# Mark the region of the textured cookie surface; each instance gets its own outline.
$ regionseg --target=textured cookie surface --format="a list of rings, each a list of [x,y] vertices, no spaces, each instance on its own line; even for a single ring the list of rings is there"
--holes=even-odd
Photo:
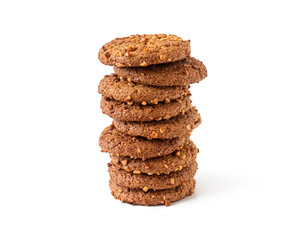
[[[99,52],[98,57],[103,64],[121,67],[145,67],[149,65],[178,61],[190,56],[190,41],[185,41],[181,38],[175,35],[157,34],[144,34],[142,35],[132,35],[128,37],[117,38],[109,42],[102,47]]]
[[[120,78],[115,74],[111,74],[105,76],[100,82],[98,88],[98,92],[104,96],[108,98],[116,100],[121,102],[125,102],[134,103],[134,102],[141,103],[144,105],[150,104],[154,104],[163,101],[167,99],[172,100],[180,98],[189,94],[188,86],[161,87],[142,85],[144,84],[137,84],[133,82],[129,82],[124,78]]]
[[[191,101],[188,95],[182,99],[171,100],[171,102],[167,103],[163,103],[161,102],[157,104],[148,105],[144,105],[135,103],[131,105],[127,103],[123,103],[112,99],[106,98],[102,95],[101,104],[101,109],[103,113],[115,119],[126,121],[148,121],[166,119],[183,114],[189,109],[191,108]]]
[[[195,186],[195,181],[196,180],[192,179],[188,181],[177,187],[164,190],[156,190],[158,191],[151,190],[144,192],[143,190],[135,189],[130,189],[126,187],[120,186],[110,180],[109,184],[111,192],[115,199],[117,199],[127,203],[141,205],[160,205],[164,204],[169,207],[171,202],[177,201],[193,194]]]
[[[147,159],[143,161],[140,159],[131,159],[130,157],[120,156],[116,156],[115,154],[111,154],[111,163],[118,168],[128,171],[145,173],[149,175],[158,174],[168,174],[172,172],[178,171],[191,165],[196,159],[197,154],[198,150],[194,143],[189,139],[188,142],[184,145],[182,149],[176,151],[169,155],[153,158]]]
[[[114,119],[113,123],[116,129],[121,132],[134,136],[139,136],[146,137],[149,139],[157,138],[160,139],[166,139],[178,137],[188,135],[192,132],[192,130],[200,125],[201,121],[201,117],[197,110],[192,106],[185,114],[174,117],[167,120],[156,121],[146,122],[133,122],[121,121]]]
[[[186,85],[199,82],[207,76],[207,70],[201,61],[191,57],[183,60],[171,63],[150,66],[145,68],[122,68],[114,67],[114,72],[120,76],[124,77],[130,81],[147,85],[164,86],[169,86]]]
[[[133,173],[125,171],[126,170],[119,169],[114,165],[109,163],[108,166],[109,166],[108,170],[110,177],[111,181],[115,182],[118,186],[124,186],[130,188],[135,188],[142,189],[147,192],[150,189],[159,190],[172,188],[180,185],[184,182],[189,181],[195,174],[197,170],[197,162],[193,162],[190,166],[184,168],[180,171],[174,172],[169,173],[171,174],[162,174],[158,175],[156,174],[150,175],[142,173],[136,174],[138,173]]]
[[[140,158],[144,159],[157,157],[160,156],[169,155],[180,147],[188,141],[187,137],[182,137],[164,140],[156,139],[150,141],[145,138],[139,137],[134,137],[118,132],[112,125],[104,129],[99,138],[99,144],[103,152],[107,152],[115,154],[121,156],[129,156],[133,158]]]

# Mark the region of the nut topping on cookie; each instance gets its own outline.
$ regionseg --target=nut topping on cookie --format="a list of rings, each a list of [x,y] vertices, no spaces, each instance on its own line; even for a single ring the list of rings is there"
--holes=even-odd
[[[157,34],[145,34],[141,35],[137,35],[121,38],[117,38],[104,45],[100,50],[98,56],[99,60],[104,64],[120,67],[145,67],[149,65],[178,61],[186,58],[190,56],[190,41],[185,41],[181,38],[175,35]]]

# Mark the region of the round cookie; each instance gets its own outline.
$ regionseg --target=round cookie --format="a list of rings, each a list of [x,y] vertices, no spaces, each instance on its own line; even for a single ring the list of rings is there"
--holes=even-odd
[[[116,101],[134,103],[141,103],[142,105],[153,104],[163,101],[166,99],[173,100],[186,96],[190,93],[188,89],[190,87],[188,86],[160,87],[154,86],[150,86],[139,84],[133,82],[129,82],[123,77],[119,77],[115,74],[111,74],[105,76],[100,82],[98,88],[98,92],[105,97],[116,100]]]
[[[146,68],[138,68],[134,67],[130,68],[122,68],[114,67],[115,73],[123,77],[127,78],[127,80],[142,84],[148,85],[161,86],[171,86],[186,85],[199,82],[207,76],[207,70],[201,61],[191,57],[183,60],[171,63],[150,66]]]
[[[156,121],[146,122],[134,122],[122,121],[114,119],[113,123],[116,129],[121,132],[134,136],[139,136],[146,137],[149,139],[157,138],[160,139],[166,139],[189,135],[193,129],[199,126],[201,122],[201,117],[197,110],[192,106],[185,114],[174,117],[167,120]]]
[[[171,202],[177,201],[193,194],[196,182],[194,179],[190,179],[190,180],[177,187],[164,190],[156,190],[158,191],[151,190],[144,192],[143,190],[135,189],[130,189],[126,187],[120,186],[110,180],[109,184],[111,192],[115,199],[122,200],[120,201],[132,204],[143,205],[149,206],[150,205],[160,205],[165,204],[165,206],[170,206]]]
[[[195,174],[197,170],[198,166],[195,160],[190,166],[184,168],[180,171],[172,172],[169,174],[162,174],[158,175],[156,174],[150,175],[142,173],[135,171],[134,173],[123,170],[110,163],[108,165],[108,170],[110,177],[111,181],[115,182],[118,186],[124,186],[132,189],[134,188],[141,189],[146,192],[150,189],[157,190],[167,189],[172,188],[178,186],[187,181],[191,179]]]
[[[149,175],[158,174],[156,173],[163,174],[168,174],[172,172],[178,171],[191,165],[196,159],[197,154],[198,150],[194,143],[189,139],[182,149],[176,151],[169,155],[153,158],[147,159],[143,161],[140,159],[132,159],[126,156],[117,156],[114,154],[110,154],[111,162],[115,167],[128,171],[145,173]]]
[[[166,119],[183,114],[189,109],[191,108],[191,101],[188,96],[184,97],[182,100],[180,99],[173,100],[168,103],[160,103],[152,105],[132,104],[132,105],[113,100],[114,99],[105,98],[103,95],[102,97],[100,106],[103,113],[111,117],[112,118],[124,121],[135,121],[144,122],[148,121]]]
[[[140,158],[145,159],[152,158],[160,156],[168,155],[180,148],[183,144],[187,142],[187,137],[182,137],[164,140],[155,139],[150,141],[145,138],[139,137],[133,137],[119,132],[115,129],[113,125],[111,125],[103,130],[99,138],[99,145],[103,152],[107,152],[115,154],[121,156],[129,156],[132,158]]]
[[[178,61],[190,56],[190,41],[185,41],[181,38],[175,35],[157,34],[144,34],[142,35],[132,35],[128,37],[117,38],[104,45],[100,50],[98,54],[98,58],[103,64],[120,67],[145,67],[149,65]]]

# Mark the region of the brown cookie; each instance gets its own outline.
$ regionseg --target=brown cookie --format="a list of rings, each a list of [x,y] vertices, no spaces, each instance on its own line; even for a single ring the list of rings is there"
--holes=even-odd
[[[165,190],[156,190],[158,191],[151,190],[144,192],[143,190],[135,189],[130,189],[126,187],[120,186],[110,180],[109,184],[111,192],[115,199],[122,200],[120,201],[132,204],[143,205],[149,206],[150,205],[161,205],[163,204],[169,207],[171,202],[177,201],[193,194],[196,183],[194,179],[190,179],[190,180],[186,182],[179,186]]]
[[[186,96],[190,93],[188,89],[190,87],[188,86],[160,87],[143,85],[130,82],[123,78],[118,77],[116,74],[111,74],[105,76],[100,82],[98,88],[98,92],[105,97],[116,100],[121,102],[136,103],[141,103],[142,105],[153,104],[157,104],[158,102],[165,101],[165,99],[174,100]]]
[[[121,156],[129,156],[133,158],[140,158],[145,159],[152,158],[160,156],[168,155],[178,149],[188,141],[187,137],[182,137],[164,140],[155,139],[150,141],[145,138],[139,137],[133,137],[117,131],[112,124],[110,126],[104,129],[99,138],[99,146],[101,147],[103,152],[107,152],[115,154]]]
[[[128,37],[117,38],[109,42],[102,47],[99,52],[98,57],[103,64],[120,67],[145,67],[149,65],[178,61],[190,56],[190,41],[183,41],[183,39],[174,35],[158,34],[144,34],[142,35],[132,35]]]
[[[145,68],[138,68],[134,67],[130,68],[122,68],[114,67],[115,73],[122,77],[125,77],[128,81],[132,81],[138,83],[147,85],[162,86],[171,86],[186,85],[199,82],[207,76],[207,70],[201,61],[191,57],[177,62],[163,64],[150,66]]]
[[[188,98],[191,96],[187,96],[182,99],[171,100],[169,103],[160,103],[152,105],[147,105],[145,106],[141,104],[137,104],[123,103],[112,99],[106,98],[102,95],[101,104],[101,108],[102,112],[112,118],[124,121],[135,121],[144,122],[148,121],[166,119],[183,114],[189,109],[191,108],[191,100]]]
[[[111,154],[110,159],[111,157],[111,163],[117,167],[117,168],[122,169],[128,171],[145,173],[149,175],[158,174],[168,174],[172,172],[178,171],[191,165],[196,159],[197,154],[198,150],[194,143],[189,139],[186,144],[184,144],[183,148],[172,153],[172,154],[160,157],[153,158],[147,159],[143,161],[140,159],[132,159],[126,156],[116,156],[115,154]]]
[[[108,170],[110,177],[111,181],[115,182],[118,186],[124,186],[130,188],[135,188],[142,189],[146,192],[150,189],[159,190],[172,188],[180,185],[184,182],[188,181],[193,178],[197,170],[198,166],[195,160],[190,166],[184,168],[180,171],[172,172],[169,174],[162,174],[158,175],[156,174],[150,175],[142,173],[138,171],[130,172],[120,169],[114,165],[110,163],[108,165]]]
[[[149,139],[157,138],[160,139],[166,139],[189,135],[193,129],[199,126],[201,122],[201,117],[197,110],[192,106],[185,114],[174,117],[167,120],[156,121],[146,122],[135,122],[121,121],[114,119],[113,123],[116,129],[121,132],[134,136],[139,136],[146,137]]]

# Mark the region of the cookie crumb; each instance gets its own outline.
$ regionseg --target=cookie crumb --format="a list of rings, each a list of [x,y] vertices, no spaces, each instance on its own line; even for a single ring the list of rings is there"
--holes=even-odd
[[[166,98],[165,101],[165,103],[170,103],[172,101],[168,98]]]
[[[148,65],[145,61],[144,61],[139,65],[145,67]]]
[[[166,55],[160,55],[160,60],[164,60],[166,57]]]
[[[124,67],[125,65],[121,63],[116,63],[116,66],[119,67]]]
[[[160,128],[160,133],[163,134],[165,130],[165,127],[163,126],[161,127]]]
[[[125,101],[128,102],[131,100],[131,96],[129,96],[125,98]]]
[[[158,137],[158,133],[154,131],[152,131],[152,133],[148,136],[148,140],[149,139],[157,138]]]

